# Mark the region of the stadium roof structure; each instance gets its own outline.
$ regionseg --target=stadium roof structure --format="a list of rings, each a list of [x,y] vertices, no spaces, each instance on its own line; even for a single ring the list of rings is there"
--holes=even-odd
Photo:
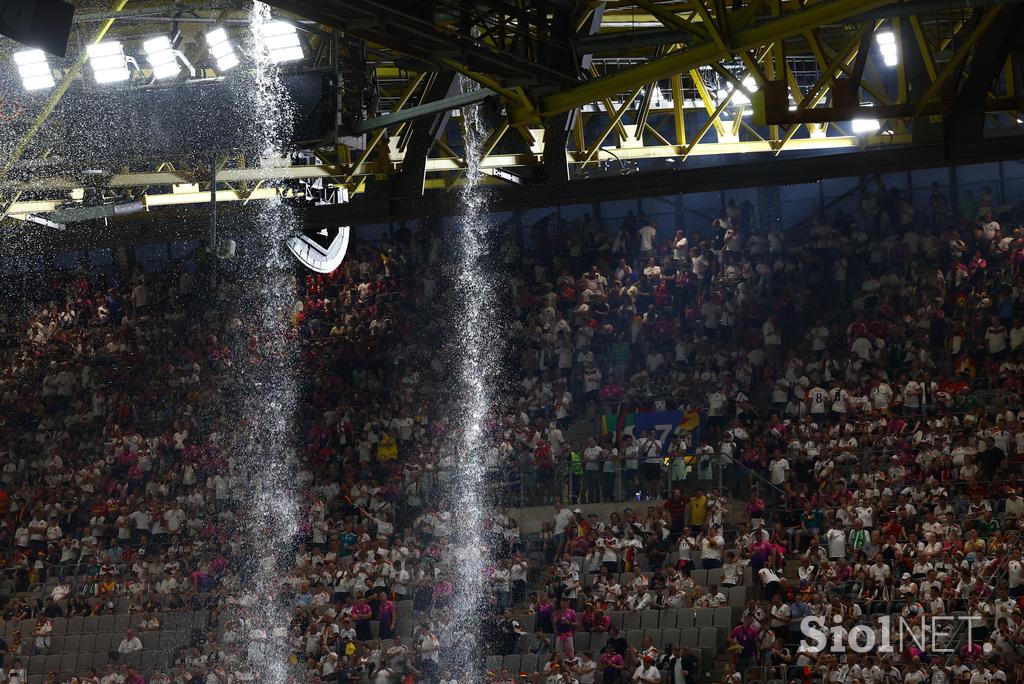
[[[1024,156],[1023,4],[1021,0],[518,0],[268,0],[278,17],[297,26],[304,58],[281,66],[304,119],[292,134],[292,156],[270,167],[256,163],[227,112],[203,113],[210,126],[189,121],[174,138],[181,149],[159,144],[138,121],[119,132],[92,129],[81,118],[120,98],[138,109],[188,117],[188,103],[217,100],[233,72],[220,73],[203,36],[218,25],[240,44],[246,37],[249,2],[197,0],[167,3],[116,0],[78,3],[68,57],[54,61],[56,87],[7,99],[0,123],[11,135],[0,136],[0,205],[6,217],[57,216],[117,215],[94,207],[131,203],[145,210],[210,202],[212,186],[218,202],[242,204],[283,193],[301,194],[309,184],[346,201],[313,208],[317,221],[369,222],[455,208],[451,198],[467,167],[458,122],[461,108],[479,102],[489,131],[481,164],[497,206],[513,208],[570,196],[581,201],[615,193],[686,192],[712,181],[745,185],[855,173],[885,165],[932,165]],[[86,70],[86,45],[114,38],[138,54],[143,40],[166,34],[197,71],[157,82],[142,64],[133,80],[115,88],[96,86]],[[0,42],[0,88],[18,91],[12,56],[18,45]],[[119,135],[125,139],[115,146],[95,141]]]

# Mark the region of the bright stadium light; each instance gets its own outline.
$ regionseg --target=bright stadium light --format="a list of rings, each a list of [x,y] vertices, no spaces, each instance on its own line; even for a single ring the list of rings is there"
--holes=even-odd
[[[143,45],[155,79],[160,80],[177,76],[181,70],[176,58],[168,36],[159,36],[143,42]]]
[[[295,26],[284,21],[273,21],[262,25],[260,29],[272,63],[280,63],[302,59],[304,55]]]
[[[877,119],[853,119],[851,123],[852,127],[852,131],[856,134],[863,134],[877,132],[880,128],[880,121]]]
[[[898,64],[898,50],[895,36],[892,31],[883,31],[875,35],[885,66],[892,67]]]
[[[731,104],[736,105],[745,105],[750,104],[750,99],[743,90],[736,89],[735,93],[732,98]],[[742,82],[743,87],[750,93],[756,92],[758,89],[755,79],[748,75]],[[729,91],[725,89],[719,89],[718,94],[719,101],[729,96]]]
[[[89,45],[86,50],[96,83],[108,83],[126,81],[131,77],[128,67],[129,60],[124,54],[122,44],[118,41],[110,41],[101,43]]]
[[[37,49],[15,52],[14,59],[24,88],[29,91],[51,88],[56,85],[44,51]]]
[[[237,65],[239,61],[233,46],[229,40],[226,31],[222,28],[218,28],[206,34],[206,41],[208,45],[210,53],[216,61],[218,70],[222,72],[227,71]]]

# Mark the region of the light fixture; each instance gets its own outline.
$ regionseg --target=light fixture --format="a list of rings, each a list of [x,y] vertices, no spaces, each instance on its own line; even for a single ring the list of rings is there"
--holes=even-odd
[[[260,30],[271,61],[275,64],[302,59],[304,55],[295,26],[284,21],[274,21],[261,25]]]
[[[895,36],[892,31],[883,31],[874,35],[886,66],[892,67],[898,64],[898,50]]]
[[[176,59],[175,53],[167,36],[159,36],[143,42],[143,47],[152,68],[153,77],[158,80],[175,77],[180,73],[181,68]]]
[[[108,41],[87,46],[87,53],[96,83],[106,83],[126,81],[131,77],[128,67],[129,60],[124,54],[122,44],[118,41]]]
[[[744,91],[737,88],[730,102],[733,105],[746,105],[751,103],[750,99]],[[755,79],[748,75],[742,82],[743,87],[750,93],[756,92],[758,89]],[[721,88],[718,92],[718,97],[719,101],[723,100],[729,95],[729,91]]]
[[[206,41],[209,47],[210,54],[215,58],[218,70],[222,72],[229,70],[238,64],[239,61],[234,49],[228,38],[226,31],[222,28],[218,28],[206,34]]]
[[[30,91],[55,87],[55,82],[44,52],[38,49],[19,51],[13,55],[24,88]]]
[[[878,131],[880,128],[880,123],[878,119],[853,119],[851,123],[853,133],[858,134],[864,134]]]

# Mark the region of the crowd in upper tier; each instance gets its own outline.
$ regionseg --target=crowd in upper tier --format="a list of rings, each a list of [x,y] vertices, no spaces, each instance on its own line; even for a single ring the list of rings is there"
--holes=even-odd
[[[296,417],[299,533],[279,570],[291,619],[269,624],[259,596],[246,592],[254,561],[245,555],[248,467],[229,388],[249,345],[230,311],[246,281],[228,272],[215,284],[183,264],[123,278],[90,271],[41,275],[9,288],[1,320],[0,545],[7,593],[1,649],[6,682],[160,683],[261,681],[262,644],[284,641],[293,682],[460,682],[461,663],[524,652],[537,657],[539,673],[486,670],[494,681],[688,683],[706,679],[707,655],[653,630],[637,644],[626,638],[622,614],[728,607],[738,584],[749,594],[721,646],[734,661],[723,676],[732,684],[752,678],[873,684],[995,680],[1013,674],[1021,627],[1020,454],[1024,452],[1019,378],[1024,356],[1020,295],[1024,242],[1017,216],[998,211],[989,192],[951,202],[938,188],[916,209],[896,190],[870,183],[855,210],[818,217],[789,235],[760,225],[751,206],[733,203],[709,226],[657,226],[638,214],[609,227],[592,220],[541,224],[495,248],[506,281],[495,307],[508,322],[502,342],[509,382],[489,416],[484,478],[498,500],[563,500],[539,537],[497,507],[480,524],[487,600],[471,621],[456,600],[467,580],[458,573],[467,514],[458,504],[452,426],[444,408],[452,358],[436,349],[446,335],[448,277],[441,230],[400,231],[378,247],[356,246],[340,269],[329,276],[296,275],[290,312],[305,381]],[[890,654],[815,653],[798,647],[800,616],[839,617],[844,630],[884,615],[960,615],[984,615],[969,646],[954,622],[940,622],[936,643],[953,644],[952,655],[914,647]],[[620,409],[697,409],[704,415],[701,433],[663,446],[656,435],[600,434],[597,418]],[[72,619],[129,615],[85,667],[37,670],[40,657],[69,650]],[[630,510],[607,519],[572,512],[578,502],[629,501]],[[183,642],[164,649],[164,622],[186,613],[197,617]],[[728,486],[716,491],[712,463]],[[739,492],[744,510],[727,510]]]

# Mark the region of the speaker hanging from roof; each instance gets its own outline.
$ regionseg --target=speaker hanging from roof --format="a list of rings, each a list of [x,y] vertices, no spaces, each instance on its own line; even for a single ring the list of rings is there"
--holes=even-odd
[[[307,232],[290,238],[286,242],[287,247],[300,262],[313,271],[319,273],[329,273],[334,271],[344,260],[348,247],[351,229],[347,226]]]
[[[62,0],[0,0],[0,33],[24,45],[41,49],[50,54],[65,58],[75,7],[69,3]]]

